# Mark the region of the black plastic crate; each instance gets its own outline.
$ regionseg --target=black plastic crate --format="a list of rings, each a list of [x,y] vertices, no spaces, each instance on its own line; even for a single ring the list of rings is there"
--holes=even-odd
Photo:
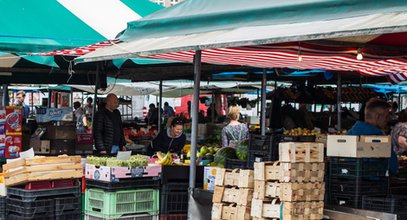
[[[54,199],[55,201],[55,214],[56,216],[60,216],[65,214],[68,213],[77,212],[81,212],[82,208],[81,199],[80,195],[75,197],[59,197]]]
[[[226,158],[225,164],[225,168],[230,169],[248,169],[248,165],[247,161],[243,161],[238,159],[230,159]]]
[[[11,214],[8,214],[6,219],[9,220],[30,220],[34,219],[37,220],[54,220],[55,218],[56,217],[52,215],[46,216],[47,215],[40,216],[42,215],[36,216],[33,218],[28,217],[24,217],[18,214],[13,213],[9,213]]]
[[[81,190],[80,186],[74,186],[76,187],[59,188],[55,189],[37,190],[26,190],[21,188],[15,187],[8,187],[7,189],[7,193],[9,198],[15,198],[20,199],[24,201],[33,201],[37,199],[40,199],[53,198],[56,196],[79,196],[79,198],[81,194]]]
[[[55,215],[55,220],[78,220],[82,219],[82,211],[80,210],[76,211],[66,212],[64,213],[59,215]]]
[[[273,146],[273,141],[276,142],[274,137],[270,135],[266,135],[264,136],[262,135],[252,134],[250,135],[249,144],[249,150],[254,151],[265,151],[267,152],[271,150]]]
[[[247,167],[249,169],[253,169],[254,167],[254,162],[272,161],[275,161],[275,157],[272,157],[271,153],[262,151],[255,151],[249,150],[248,156]]]
[[[38,217],[47,216],[53,216],[54,214],[54,200],[52,199],[46,199],[33,201],[29,202],[20,200],[19,199],[7,198],[7,213],[10,214],[17,214],[23,218],[30,218],[34,219]]]
[[[189,175],[190,167],[188,166],[162,166],[162,171],[160,176],[162,185],[163,184],[172,183],[185,182],[189,183]],[[201,183],[203,182],[204,170],[204,166],[196,166],[196,184]]]
[[[362,177],[385,177],[388,173],[388,158],[357,158],[335,157],[329,157],[329,172],[331,176],[339,176]]]
[[[172,191],[162,190],[160,194],[160,214],[172,214],[187,213],[188,209],[188,191]]]
[[[328,199],[325,201],[328,201],[330,205],[336,205],[348,207],[353,208],[361,208],[362,204],[362,197],[358,195],[354,195],[338,193],[328,193]]]
[[[0,196],[0,220],[5,220],[6,218],[6,198],[8,198],[4,196]]]
[[[163,184],[161,187],[161,191],[188,191],[189,185],[189,183],[187,182],[181,182],[179,183],[171,183]],[[201,183],[196,183],[195,186],[197,188],[203,188],[203,182],[199,182]]]
[[[362,208],[370,210],[383,212],[392,213],[396,214],[407,213],[407,196],[395,195],[382,195],[372,196],[368,195],[362,197]]]
[[[160,188],[160,182],[161,180],[157,177],[142,177],[138,178],[124,178],[119,180],[121,181],[117,182],[108,182],[95,180],[87,179],[86,182],[86,187],[89,188],[93,188],[91,187],[103,189],[106,191],[111,191],[124,190],[138,188],[142,189],[143,188],[156,189]]]
[[[389,181],[388,177],[365,178],[347,177],[333,177],[331,176],[328,181],[329,187],[329,192],[332,193],[350,194],[355,195],[381,194],[386,194],[389,190]]]

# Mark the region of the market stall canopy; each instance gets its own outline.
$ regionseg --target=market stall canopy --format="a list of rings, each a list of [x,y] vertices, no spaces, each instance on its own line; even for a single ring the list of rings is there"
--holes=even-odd
[[[121,42],[98,50],[78,58],[77,62],[87,62],[141,56],[153,58],[191,62],[196,50],[202,50],[202,62],[220,64],[244,65],[264,68],[279,67],[287,67],[297,69],[324,69],[338,71],[355,71],[368,76],[389,76],[389,80],[396,82],[403,80],[407,71],[407,61],[405,57],[407,50],[405,41],[392,39],[405,38],[407,29],[407,2],[394,0],[385,1],[321,0],[270,1],[254,0],[249,4],[244,0],[235,0],[232,5],[228,0],[189,0],[172,7],[158,12],[137,21],[129,23],[127,29],[120,38]],[[356,58],[359,53],[362,57]]]
[[[92,44],[110,39],[114,39],[119,32],[123,31],[126,27],[127,22],[136,20],[162,8],[162,7],[146,0],[84,0],[78,1],[62,0],[20,1],[12,0],[2,0],[0,3],[0,11],[4,19],[0,21],[1,30],[0,33],[0,51],[15,53],[21,53],[42,52],[66,48],[73,48]]]

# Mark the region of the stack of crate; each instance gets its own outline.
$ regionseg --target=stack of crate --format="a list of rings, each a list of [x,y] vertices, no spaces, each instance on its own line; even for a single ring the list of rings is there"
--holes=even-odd
[[[218,168],[216,175],[215,184],[215,188],[213,196],[212,217],[213,220],[241,220],[250,219],[250,214],[251,204],[253,193],[253,189],[254,185],[253,178],[254,173],[253,170],[238,170],[240,169],[231,170]]]
[[[280,161],[272,162],[256,162],[254,165],[254,190],[251,213],[252,219],[323,219],[324,195],[325,188],[324,181],[324,165],[323,158],[324,152],[323,144],[315,143],[302,143],[291,142],[287,143],[280,143]]]
[[[386,195],[389,189],[388,168],[388,157],[390,157],[390,138],[387,136],[359,136],[337,135],[328,135],[327,156],[329,156],[329,166],[328,170],[329,174],[327,179],[328,183],[328,202],[332,205],[339,205],[354,208],[362,208],[362,197],[369,195]]]

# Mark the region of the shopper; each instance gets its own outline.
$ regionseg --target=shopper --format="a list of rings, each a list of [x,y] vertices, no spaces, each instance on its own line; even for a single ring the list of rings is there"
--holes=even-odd
[[[80,134],[86,133],[86,130],[88,126],[87,119],[83,109],[81,108],[81,104],[79,101],[75,101],[73,105],[74,105],[74,114],[76,121],[76,132]]]
[[[158,151],[166,153],[166,152],[170,152],[180,154],[182,149],[184,146],[186,141],[186,137],[183,133],[183,127],[184,121],[180,118],[173,118],[171,122],[169,127],[166,129],[162,130],[152,142],[152,146],[148,148],[148,154],[151,155]]]
[[[28,118],[30,113],[30,109],[28,105],[26,105],[24,101],[26,96],[26,94],[25,92],[21,90],[16,93],[16,101],[15,106],[22,106],[22,114],[23,124],[26,124]]]
[[[367,102],[365,108],[364,112],[364,116],[365,120],[363,121],[357,121],[353,127],[348,131],[348,135],[385,135],[385,130],[387,129],[389,120],[390,120],[390,115],[391,105],[385,101],[377,98],[373,98]],[[391,157],[389,163],[389,174],[393,175],[397,174],[398,168],[398,163],[396,154],[393,149],[388,149],[391,150]]]
[[[84,107],[85,113],[88,117],[92,117],[90,116],[93,115],[93,99],[90,97],[88,97],[86,101],[86,103]]]
[[[149,110],[146,119],[145,117],[145,122],[149,125],[158,125],[158,109],[156,107],[152,102],[149,106]]]
[[[400,155],[407,150],[407,110],[402,110],[398,115],[398,122],[393,128],[391,132],[392,144],[392,148],[394,152],[398,155]]]
[[[238,121],[240,116],[240,108],[237,106],[230,106],[227,112],[227,116],[230,120],[227,126],[225,126],[222,130],[221,136],[222,138],[222,147],[236,147],[238,143],[249,138],[249,133],[247,125]]]
[[[170,106],[168,102],[165,102],[164,104],[164,108],[163,113],[164,119],[167,119],[175,115],[175,111],[174,111],[173,107]]]
[[[117,110],[118,106],[118,97],[114,94],[109,94],[106,98],[105,102],[105,106],[99,109],[96,113],[94,119],[93,132],[94,136],[95,146],[98,152],[102,154],[116,154],[120,150],[125,150],[125,141],[122,122],[120,112]]]

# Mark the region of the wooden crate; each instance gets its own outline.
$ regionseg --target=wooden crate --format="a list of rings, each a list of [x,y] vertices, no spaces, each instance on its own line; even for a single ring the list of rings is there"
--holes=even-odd
[[[270,218],[273,219],[281,218],[285,220],[293,220],[316,219],[323,219],[323,212],[324,204],[322,201],[304,202],[280,202],[276,199],[270,202],[268,202],[256,199],[253,199],[252,204],[251,211],[251,215],[253,218],[260,219]]]
[[[254,184],[253,198],[263,200],[267,200],[267,198],[272,198],[279,197],[280,195],[280,183],[278,182],[269,182],[258,180],[256,180],[255,179]]]
[[[341,135],[328,135],[327,148],[327,156],[344,157],[369,158],[389,158],[391,155],[391,140],[390,136],[363,136]]]
[[[316,162],[309,163],[299,162],[301,163],[271,162],[255,162],[254,165],[254,180],[271,181],[277,180],[281,182],[323,182],[324,178],[325,164]]]
[[[212,220],[247,220],[251,219],[250,214],[250,207],[247,207],[234,204],[216,203],[214,203],[212,207]]]
[[[293,163],[298,162],[324,162],[324,147],[322,143],[308,142],[284,142],[279,144],[279,158],[280,162],[289,162]]]
[[[325,183],[287,183],[271,182],[261,181],[255,180],[255,186],[253,194],[253,198],[263,200],[267,200],[271,201],[273,199],[278,197],[282,201],[323,201],[324,199],[325,187]]]
[[[81,164],[81,156],[59,156],[57,157],[37,157],[25,159],[19,159],[9,163],[3,165],[3,168],[5,180],[5,185],[10,186],[35,181],[76,178],[81,178],[83,175],[83,168]]]
[[[234,169],[234,170],[219,168],[216,174],[215,185],[220,186],[236,186],[240,188],[253,188],[254,186],[254,181],[253,183],[254,175],[254,171],[252,170],[248,170]]]
[[[253,197],[253,189],[245,188],[227,188],[223,186],[216,186],[214,192],[213,199],[213,203],[235,203],[238,205],[246,206],[250,206],[251,205],[251,201]]]

